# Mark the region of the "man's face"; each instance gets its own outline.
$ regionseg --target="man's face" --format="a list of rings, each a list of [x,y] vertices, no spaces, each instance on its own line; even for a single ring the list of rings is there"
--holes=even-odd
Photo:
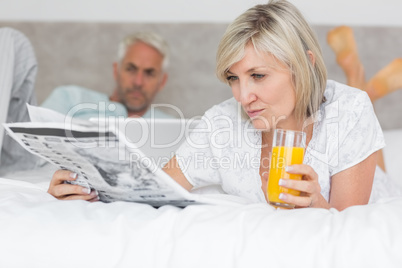
[[[144,114],[158,92],[162,89],[166,82],[167,76],[162,69],[163,57],[156,49],[142,42],[138,42],[128,47],[125,57],[124,57],[120,64],[114,63],[114,75],[116,82],[117,98],[118,96],[120,102],[126,106],[129,114],[135,113]]]

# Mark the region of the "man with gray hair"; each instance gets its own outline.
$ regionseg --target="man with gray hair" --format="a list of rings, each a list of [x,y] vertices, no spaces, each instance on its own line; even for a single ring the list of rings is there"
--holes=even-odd
[[[142,32],[125,37],[120,43],[118,50],[118,60],[113,65],[113,73],[116,84],[115,88],[112,94],[108,96],[102,93],[77,86],[63,86],[56,88],[48,98],[43,102],[42,107],[48,108],[76,118],[90,119],[91,117],[108,116],[139,117],[150,118],[151,116],[157,118],[168,118],[173,117],[157,109],[152,109],[152,114],[149,109],[157,93],[161,91],[166,84],[168,76],[166,70],[169,59],[169,49],[165,40],[157,34],[149,32]]]

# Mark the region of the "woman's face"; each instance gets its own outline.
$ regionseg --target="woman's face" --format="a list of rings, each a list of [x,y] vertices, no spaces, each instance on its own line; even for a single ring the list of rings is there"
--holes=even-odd
[[[294,113],[296,99],[294,87],[291,81],[291,74],[287,67],[270,54],[264,53],[257,54],[252,44],[248,44],[245,49],[245,55],[243,59],[233,65],[229,70],[227,74],[227,78],[231,87],[234,97],[242,106],[244,110],[251,119],[255,128],[263,130],[267,130],[277,128],[294,128],[296,123]]]

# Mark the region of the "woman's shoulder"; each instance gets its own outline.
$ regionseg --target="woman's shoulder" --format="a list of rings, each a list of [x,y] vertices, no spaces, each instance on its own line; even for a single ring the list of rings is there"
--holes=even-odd
[[[336,104],[340,109],[345,108],[349,110],[352,107],[348,106],[360,103],[371,103],[369,98],[366,92],[362,90],[328,79],[326,88],[324,95],[326,100],[323,104],[324,108],[325,107]]]
[[[368,123],[375,120],[375,116],[373,107],[367,93],[362,90],[355,88],[330,80],[328,80],[326,89],[324,94],[326,101],[322,104],[318,113],[316,128],[323,129],[335,124],[339,129],[330,135],[335,135],[335,133],[347,133],[352,128],[356,127],[357,122],[366,122]]]

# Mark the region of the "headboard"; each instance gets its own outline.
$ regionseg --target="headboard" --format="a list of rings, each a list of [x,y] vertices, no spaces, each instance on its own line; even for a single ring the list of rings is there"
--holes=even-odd
[[[165,89],[157,96],[156,103],[169,103],[178,107],[188,117],[200,115],[211,106],[231,97],[230,88],[219,81],[215,75],[215,56],[218,43],[228,24],[216,23],[169,23],[165,24],[135,23],[56,22],[14,22],[0,21],[0,27],[7,26],[20,30],[30,39],[36,52],[39,66],[36,88],[38,101],[40,104],[55,87],[67,84],[76,84],[110,94],[114,86],[114,82],[112,74],[112,64],[116,57],[118,41],[125,35],[138,31],[155,31],[162,35],[169,42],[171,50],[171,61],[168,69],[169,79]],[[353,27],[360,57],[364,65],[367,78],[371,77],[395,58],[402,57],[402,27]],[[402,128],[402,105],[398,102],[402,101],[402,89],[389,95],[376,102],[375,108],[383,129]],[[328,69],[329,78],[341,82],[346,82],[345,76],[335,60],[335,55],[326,42],[326,33],[335,26],[313,25],[321,44]]]

